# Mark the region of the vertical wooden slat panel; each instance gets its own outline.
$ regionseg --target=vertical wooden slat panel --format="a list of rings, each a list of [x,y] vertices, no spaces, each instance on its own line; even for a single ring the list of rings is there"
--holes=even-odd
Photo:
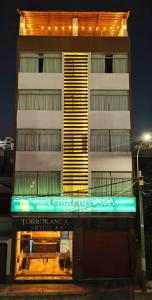
[[[64,193],[72,195],[86,195],[88,192],[88,53],[65,53],[64,56],[64,148],[63,171],[63,189]]]

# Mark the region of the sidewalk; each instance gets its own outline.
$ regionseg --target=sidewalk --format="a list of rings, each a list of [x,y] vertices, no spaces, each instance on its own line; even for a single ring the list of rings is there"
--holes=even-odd
[[[142,294],[140,289],[136,289],[133,295],[133,288],[130,286],[124,281],[117,282],[115,281],[103,281],[96,283],[87,283],[76,284],[72,283],[64,284],[22,284],[0,285],[0,299],[8,300],[11,299],[17,299],[25,300],[23,299],[42,300],[46,300],[51,299],[56,300],[60,299],[67,300],[103,300],[101,299],[108,300],[152,300],[152,294],[150,288],[145,295]]]
[[[70,300],[76,299],[83,300],[97,300],[101,299],[108,300],[128,300],[133,299],[131,296],[131,292],[126,281],[103,281],[96,283],[86,283],[76,284],[72,283],[64,284],[20,284],[4,285],[0,285],[0,299],[27,299],[27,298],[36,300],[39,299],[51,299],[55,300],[59,299]]]

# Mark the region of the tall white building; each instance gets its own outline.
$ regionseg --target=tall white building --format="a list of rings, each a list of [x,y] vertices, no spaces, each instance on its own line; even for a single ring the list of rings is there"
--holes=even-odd
[[[127,24],[128,12],[41,12],[21,11],[20,16],[20,34],[18,38],[18,87],[15,176],[14,192],[11,209],[16,230],[15,239],[15,248],[12,255],[12,261],[15,261],[14,276],[15,280],[33,280],[106,278],[113,277],[130,277],[133,273],[132,262],[134,258],[132,237],[134,214],[136,210],[135,199],[132,194],[132,183],[131,127],[130,114],[131,107],[130,94],[130,42],[127,30]]]

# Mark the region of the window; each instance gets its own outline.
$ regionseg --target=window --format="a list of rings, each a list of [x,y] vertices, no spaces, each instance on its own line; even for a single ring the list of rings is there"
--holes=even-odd
[[[105,73],[112,73],[113,71],[113,67],[112,69],[113,64],[112,66],[113,60],[113,55],[111,54],[106,54],[105,57]]]
[[[61,280],[72,280],[73,251],[73,231],[57,231],[59,226],[52,225],[52,221],[49,231],[45,223],[41,227],[37,224],[34,228],[38,230],[38,226],[40,231],[30,231],[31,227],[28,231],[16,231],[16,253],[15,276],[16,279],[29,280],[37,280],[37,275],[39,280],[44,278],[54,280],[58,279]],[[45,227],[47,231],[44,231]],[[43,228],[43,230],[40,229]]]
[[[91,72],[94,73],[105,73],[105,55],[101,53],[91,53]]]
[[[59,171],[46,171],[42,172],[38,171],[39,172],[27,171],[23,171],[21,172],[16,172],[15,177],[15,181],[14,194],[17,195],[28,195],[35,196],[33,195],[44,196],[62,193],[61,192],[61,175]]]
[[[128,109],[128,91],[120,90],[90,90],[90,110],[93,111],[127,111]]]
[[[127,54],[117,53],[118,54],[113,54],[113,73],[127,73],[128,71],[128,58]]]
[[[91,172],[91,185],[92,189],[91,190],[91,194],[95,196],[115,196],[121,193],[121,196],[132,196],[132,173],[128,172],[98,172],[95,171]]]
[[[91,72],[94,73],[127,73],[128,71],[128,55],[125,53],[117,53],[111,54],[113,53],[91,53]]]
[[[126,129],[110,129],[112,130],[106,129],[108,130],[102,129],[92,129],[90,132],[90,151],[95,152],[121,152],[130,151],[130,130]]]
[[[29,53],[25,52],[20,54],[20,72],[34,72],[53,73],[61,73],[62,71],[62,53]]]
[[[20,72],[32,72],[30,73],[38,72],[39,70],[38,58],[38,54],[34,53],[21,53],[20,56]]]
[[[48,73],[61,73],[62,71],[62,53],[47,53],[43,55],[43,72]]]
[[[17,151],[61,151],[61,130],[59,129],[18,129],[17,134]]]
[[[57,111],[61,110],[61,90],[19,90],[18,106],[18,110],[46,110]]]

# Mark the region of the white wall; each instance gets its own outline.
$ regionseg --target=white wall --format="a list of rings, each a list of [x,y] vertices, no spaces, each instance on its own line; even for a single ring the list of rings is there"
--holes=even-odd
[[[113,152],[97,153],[90,152],[89,155],[89,171],[118,171],[131,172],[132,170],[132,162],[131,153],[129,152],[119,152],[115,153]]]
[[[105,111],[99,112],[95,111],[91,111],[90,113],[89,111],[89,129],[129,129],[131,128],[130,121],[130,112],[128,111]]]
[[[123,90],[129,90],[129,74],[127,73],[89,73],[89,89],[99,89]]]
[[[16,154],[16,165],[15,170],[18,171],[61,171],[62,169],[63,161],[63,153],[61,152],[29,152],[31,151],[23,152],[17,151]]]
[[[22,110],[18,110],[17,115],[17,128],[22,128],[41,129],[59,129],[63,128],[63,112],[61,111],[46,111]]]
[[[64,78],[63,73],[25,73],[19,72],[18,75],[18,89],[63,89],[64,85]]]

